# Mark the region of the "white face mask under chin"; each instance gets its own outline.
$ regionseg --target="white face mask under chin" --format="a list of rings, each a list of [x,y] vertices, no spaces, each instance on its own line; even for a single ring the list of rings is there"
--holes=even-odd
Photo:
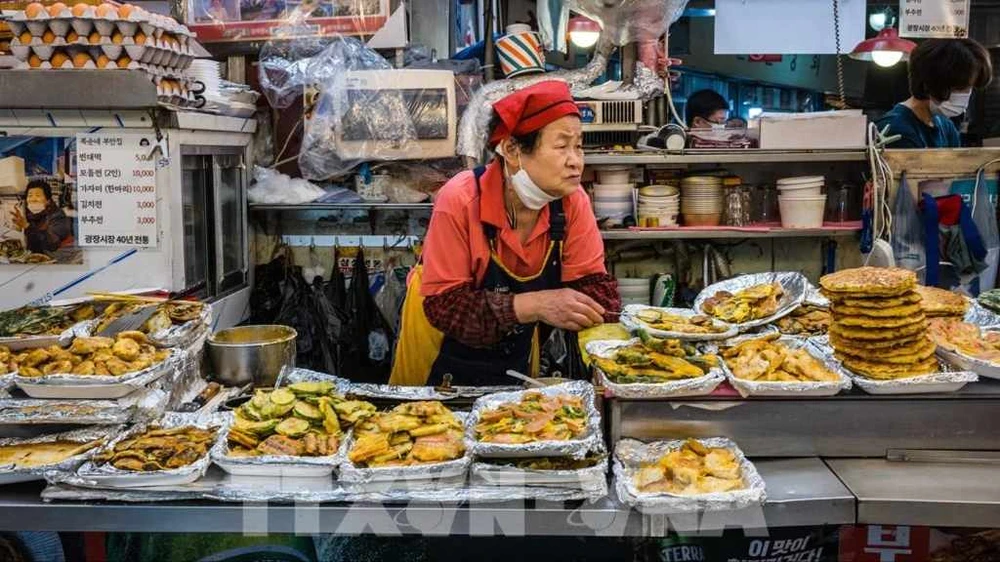
[[[948,99],[941,102],[937,102],[931,98],[930,103],[930,109],[932,113],[938,114],[948,118],[955,118],[965,113],[969,104],[971,96],[971,92],[952,92]]]
[[[28,211],[33,214],[37,214],[42,213],[45,209],[47,205],[40,203],[28,203],[27,206]]]
[[[515,174],[507,176],[510,184],[521,201],[525,206],[532,210],[539,210],[549,203],[560,198],[559,196],[554,196],[541,189],[531,178],[521,163],[520,157],[518,157],[518,162],[519,170]]]

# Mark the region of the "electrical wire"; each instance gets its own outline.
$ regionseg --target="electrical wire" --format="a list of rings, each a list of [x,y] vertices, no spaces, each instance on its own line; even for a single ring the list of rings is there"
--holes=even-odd
[[[872,177],[873,239],[884,239],[891,244],[892,240],[892,211],[888,201],[889,186],[893,179],[893,172],[887,161],[885,160],[879,130],[875,124],[870,124],[868,130],[868,159]]]
[[[975,216],[976,205],[978,192],[980,185],[980,179],[984,174],[986,168],[995,163],[1000,162],[1000,158],[995,158],[985,163],[977,169],[975,176],[976,176],[972,198],[971,216]]]

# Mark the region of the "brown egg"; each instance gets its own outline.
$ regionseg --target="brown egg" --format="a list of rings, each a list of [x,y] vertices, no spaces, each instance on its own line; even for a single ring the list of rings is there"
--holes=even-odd
[[[53,68],[62,68],[64,64],[68,62],[69,60],[68,56],[62,52],[57,52],[50,58],[50,63]]]
[[[117,65],[118,67],[123,69],[127,68],[132,61],[131,60],[128,56],[123,56],[117,60]]]
[[[69,43],[75,43],[79,38],[78,34],[74,30],[70,29],[66,36],[66,42]]]
[[[101,69],[106,68],[110,63],[111,65],[111,60],[106,55],[102,54],[98,56],[96,62],[96,66]]]
[[[98,18],[107,18],[113,15],[117,15],[117,10],[115,6],[107,3],[103,3],[97,7],[96,13]]]
[[[42,61],[39,56],[35,54],[30,54],[28,61],[29,67],[34,68],[38,68],[42,65]]]
[[[89,43],[94,44],[100,44],[101,40],[101,36],[100,35],[97,31],[93,31],[88,37],[88,39]]]
[[[74,17],[84,17],[87,13],[87,12],[90,7],[88,4],[80,2],[74,5],[72,9],[72,13]]]
[[[51,30],[46,30],[42,37],[42,42],[45,44],[51,44],[55,41],[56,37]]]
[[[29,31],[25,31],[20,34],[19,39],[20,43],[25,45],[30,43],[32,40],[32,36]]]
[[[77,68],[83,68],[87,63],[92,61],[91,57],[87,53],[79,52],[73,55],[73,66]]]
[[[122,44],[123,40],[123,37],[121,33],[116,31],[111,37],[112,43],[118,45]]]
[[[26,17],[33,19],[40,17],[44,15],[47,16],[48,14],[43,4],[36,2],[34,2],[27,5],[25,9],[25,13]]]
[[[141,31],[137,31],[134,36],[134,41],[136,45],[144,45],[146,41],[146,35]]]
[[[56,17],[60,16],[63,12],[67,10],[67,6],[61,2],[56,2],[48,7],[48,14],[52,17]]]
[[[130,4],[124,4],[118,7],[118,14],[119,18],[123,19],[127,19],[131,14],[137,10],[137,8]]]

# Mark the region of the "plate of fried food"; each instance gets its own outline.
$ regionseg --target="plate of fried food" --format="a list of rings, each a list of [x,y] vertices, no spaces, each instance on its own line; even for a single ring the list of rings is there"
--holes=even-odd
[[[137,426],[102,448],[77,470],[77,476],[90,487],[126,488],[181,485],[193,482],[204,475],[211,463],[210,453],[223,434],[224,417],[219,415],[204,419],[182,414],[168,414],[159,423],[146,426]]]
[[[48,471],[73,472],[113,435],[122,426],[98,426],[29,438],[8,438],[0,439],[0,485],[44,479],[44,473]]]
[[[468,427],[476,456],[484,458],[517,458],[551,456],[567,456],[582,458],[601,441],[600,414],[596,409],[594,388],[589,382],[577,380],[537,389],[497,393],[479,398],[474,404]]]
[[[832,321],[832,315],[828,306],[821,306],[805,302],[789,314],[777,320],[774,324],[783,335],[820,336],[826,334]]]
[[[120,332],[115,338],[99,337],[76,337],[69,346],[53,346],[23,350],[16,353],[0,349],[0,357],[8,356],[8,367],[16,371],[15,381],[18,387],[31,397],[45,399],[114,399],[123,397],[149,384],[165,374],[171,368],[173,351],[155,348],[143,333],[135,331]]]
[[[622,502],[648,514],[688,511],[710,511],[733,510],[761,504],[766,500],[765,483],[754,466],[731,440],[724,438],[704,438],[643,443],[632,439],[623,439],[615,446],[615,458],[613,470],[616,490]]]
[[[211,305],[197,301],[186,301],[170,300],[132,295],[124,295],[99,293],[94,297],[104,302],[111,301],[91,324],[90,334],[99,334],[121,317],[126,316],[146,307],[156,308],[153,312],[137,330],[147,335],[152,344],[161,347],[183,347],[190,344],[199,335],[211,325]]]
[[[59,344],[63,337],[69,337],[68,331],[77,324],[92,319],[96,313],[92,303],[62,306],[26,306],[0,312],[0,344],[16,350],[28,347],[41,347]]]
[[[928,321],[917,286],[915,273],[905,268],[864,267],[842,270],[820,278],[821,288],[830,301],[834,320],[829,330],[829,343],[836,357],[852,376],[856,384],[867,392],[875,394],[896,394],[952,392],[977,379],[975,373],[956,370],[940,363],[935,354],[937,345],[928,335]]]
[[[386,412],[381,412],[357,424],[348,439],[347,460],[341,467],[340,480],[347,482],[361,483],[400,480],[418,480],[454,478],[465,474],[471,461],[465,439],[464,416],[454,413],[439,401],[416,401],[401,404]]]
[[[851,379],[836,362],[824,356],[821,350],[812,346],[806,338],[770,334],[756,339],[747,340],[721,351],[723,367],[730,384],[743,396],[831,396],[851,387]]]
[[[733,326],[708,316],[696,313],[693,309],[656,307],[644,305],[628,305],[623,308],[620,320],[621,325],[632,333],[642,330],[656,337],[695,341],[701,341],[727,339],[738,334],[738,330]]]
[[[330,475],[342,461],[346,444],[345,433],[354,425],[376,414],[376,406],[364,401],[347,399],[336,393],[334,383],[327,381],[309,381],[295,383],[269,392],[258,388],[253,397],[235,410],[224,442],[212,454],[214,462],[227,472],[236,475],[262,476],[315,477]]]
[[[982,327],[951,317],[942,317],[929,319],[928,335],[937,346],[937,353],[940,358],[960,368],[976,372],[978,375],[990,378],[1000,379],[1000,326]]]
[[[580,460],[570,457],[544,457],[509,459],[483,459],[473,463],[471,473],[477,479],[488,485],[501,486],[545,486],[589,490],[606,494],[607,482],[608,457],[606,452],[592,452]]]
[[[804,301],[809,285],[808,280],[799,272],[767,272],[763,273],[743,275],[716,283],[703,289],[696,298],[693,307],[696,313],[706,315],[736,326],[739,331],[771,323],[791,313]]]
[[[658,398],[705,395],[711,393],[724,379],[717,356],[713,354],[703,354],[691,343],[675,339],[661,339],[640,331],[640,337],[627,341],[596,341],[588,343],[586,348],[597,370],[601,385],[618,398]]]

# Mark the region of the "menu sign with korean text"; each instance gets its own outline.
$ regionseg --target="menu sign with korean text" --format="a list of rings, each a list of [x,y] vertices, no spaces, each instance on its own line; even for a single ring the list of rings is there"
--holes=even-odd
[[[900,37],[925,38],[963,38],[968,36],[970,0],[900,0],[900,18],[899,33]]]
[[[153,134],[118,133],[77,134],[77,184],[79,245],[94,247],[154,247],[158,245],[158,239],[155,147],[157,142]]]

